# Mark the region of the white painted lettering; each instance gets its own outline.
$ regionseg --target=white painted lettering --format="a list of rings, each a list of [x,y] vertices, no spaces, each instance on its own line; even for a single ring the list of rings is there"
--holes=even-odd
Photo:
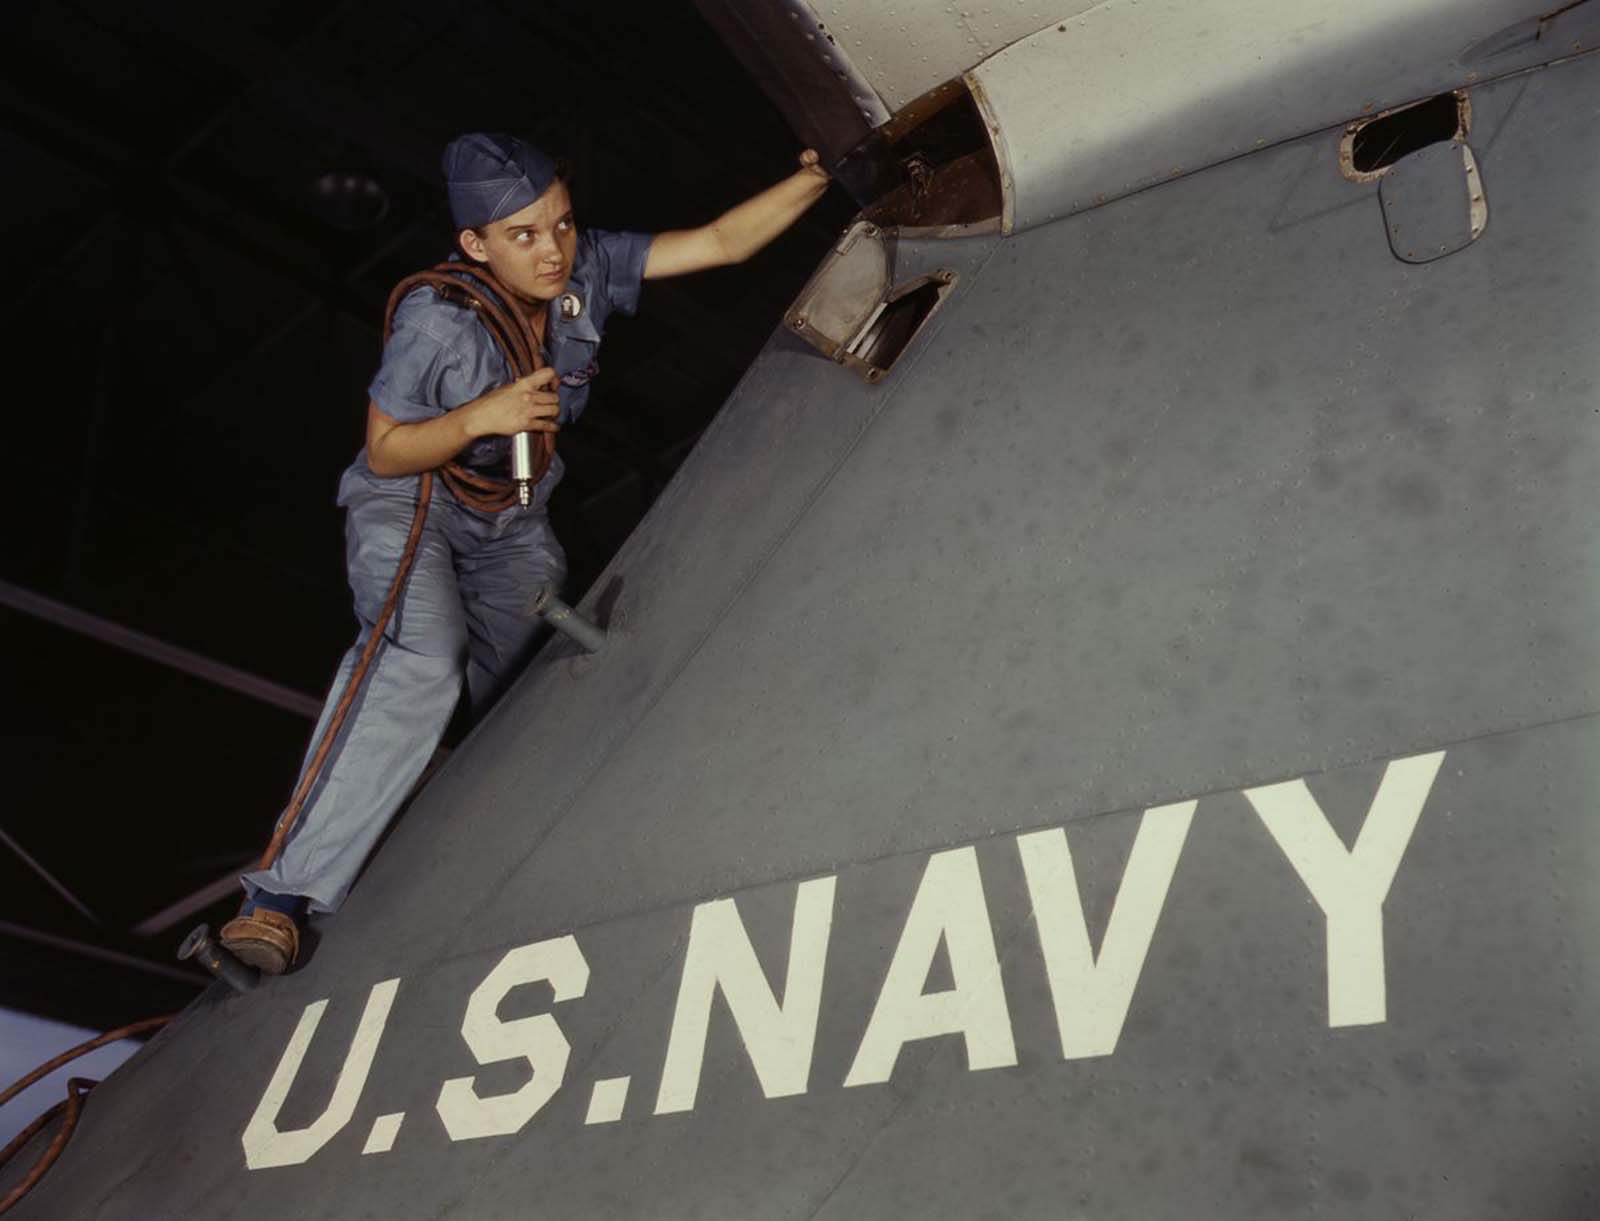
[[[373,985],[350,1047],[337,1076],[331,1098],[323,1113],[308,1127],[286,1131],[279,1130],[275,1121],[293,1084],[329,1001],[321,999],[306,1006],[261,1100],[241,1136],[248,1168],[253,1169],[303,1164],[346,1126],[352,1117],[366,1081],[400,981],[396,978]]]
[[[1244,792],[1326,916],[1329,1026],[1336,1027],[1381,1023],[1387,1019],[1382,907],[1445,754],[1440,751],[1391,762],[1386,769],[1353,850],[1347,852],[1302,779],[1248,790]]]
[[[592,1088],[590,1102],[584,1121],[586,1125],[613,1123],[622,1118],[631,1077],[622,1077],[597,1080]]]
[[[1020,835],[1017,842],[1038,931],[1064,1059],[1109,1055],[1115,1050],[1196,806],[1195,800],[1150,809],[1144,813],[1116,895],[1098,959],[1092,949],[1065,829],[1055,829]]]
[[[393,1147],[404,1118],[404,1112],[386,1114],[378,1117],[374,1122],[362,1151],[363,1156],[390,1152]]]
[[[589,967],[574,938],[570,935],[510,950],[470,996],[461,1035],[480,1065],[524,1058],[532,1070],[532,1078],[516,1092],[485,1098],[478,1096],[472,1076],[445,1081],[435,1106],[452,1141],[517,1133],[549,1101],[563,1081],[571,1047],[552,1016],[544,1014],[503,1022],[497,1015],[498,1006],[515,987],[539,981],[550,982],[556,1003],[579,998],[586,992]]]
[[[699,904],[695,909],[655,1112],[661,1114],[692,1110],[696,1099],[714,995],[720,987],[767,1099],[806,1092],[814,1047],[826,955],[831,927],[835,879],[828,877],[805,881],[797,887],[783,1000],[781,1006],[766,980],[732,898]]]
[[[890,1077],[905,1042],[956,1033],[964,1035],[970,1071],[1015,1065],[1014,1039],[975,850],[967,847],[934,854],[929,860],[863,1039],[844,1083],[845,1087],[886,1082]],[[954,985],[949,991],[927,994],[922,991],[941,939],[947,948]]]

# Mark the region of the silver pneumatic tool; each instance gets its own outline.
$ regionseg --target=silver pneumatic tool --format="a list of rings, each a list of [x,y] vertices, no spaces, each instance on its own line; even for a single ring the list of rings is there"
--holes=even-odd
[[[523,507],[530,506],[533,482],[532,434],[528,432],[520,432],[511,437],[511,465],[512,477],[516,485],[519,503]]]
[[[520,505],[527,508],[530,504],[533,484],[532,439],[530,432],[513,434],[511,449],[512,478],[516,485]],[[557,301],[562,319],[575,320],[583,313],[582,299],[574,293],[566,292]]]

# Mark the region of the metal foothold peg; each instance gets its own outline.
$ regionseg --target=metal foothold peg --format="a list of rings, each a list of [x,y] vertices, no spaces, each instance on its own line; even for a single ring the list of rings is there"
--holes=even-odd
[[[260,981],[259,972],[241,961],[215,941],[207,924],[201,924],[189,933],[177,952],[178,959],[184,961],[195,960],[210,973],[240,993],[246,993],[255,989]]]
[[[584,618],[557,596],[554,589],[547,586],[540,590],[530,607],[531,611],[580,646],[588,654],[599,654],[606,648],[607,634],[603,629]]]

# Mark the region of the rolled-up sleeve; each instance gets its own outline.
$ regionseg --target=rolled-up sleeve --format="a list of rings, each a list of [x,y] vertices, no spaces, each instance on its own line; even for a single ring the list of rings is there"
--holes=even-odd
[[[638,309],[645,267],[653,236],[646,233],[588,230],[596,272],[595,285],[604,293],[609,312],[614,311],[631,316]]]
[[[404,423],[421,422],[445,413],[446,384],[454,373],[459,376],[459,360],[455,353],[432,336],[418,330],[397,328],[384,350],[382,362],[369,388],[369,398],[385,415]]]
[[[459,320],[443,320],[444,333],[435,312],[441,307],[429,289],[408,297],[396,315],[393,331],[385,346],[380,366],[369,387],[369,397],[382,413],[406,424],[433,418],[474,399],[510,379],[503,358],[484,337],[462,330]],[[450,342],[446,336],[453,333],[459,339],[482,339],[475,343]]]

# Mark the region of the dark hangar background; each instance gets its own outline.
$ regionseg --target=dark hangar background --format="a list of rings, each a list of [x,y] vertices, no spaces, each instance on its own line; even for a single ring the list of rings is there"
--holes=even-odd
[[[791,170],[798,140],[687,0],[513,0],[111,4],[108,0],[11,1],[0,16],[8,66],[0,82],[0,149],[8,185],[0,210],[11,258],[4,286],[6,530],[0,586],[5,665],[5,797],[0,803],[0,1005],[104,1028],[184,1004],[199,983],[171,955],[193,923],[227,918],[233,897],[185,912],[259,850],[288,791],[311,725],[304,716],[104,642],[121,628],[318,701],[355,629],[344,579],[336,479],[362,442],[366,387],[378,355],[382,306],[393,282],[449,253],[450,235],[436,165],[446,139],[474,127],[516,131],[571,159],[579,224],[652,231],[700,223]],[[853,208],[837,188],[791,232],[743,267],[648,286],[639,317],[610,326],[590,412],[558,440],[569,470],[551,511],[571,561],[570,596],[586,589],[688,452]],[[92,618],[93,635],[61,626],[76,611]]]

